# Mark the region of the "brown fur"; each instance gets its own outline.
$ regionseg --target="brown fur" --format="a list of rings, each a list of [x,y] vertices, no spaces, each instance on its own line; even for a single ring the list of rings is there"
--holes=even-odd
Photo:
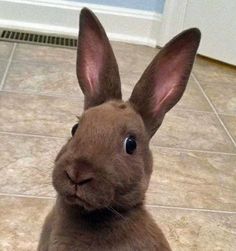
[[[93,13],[87,9],[83,9],[81,13],[77,63],[77,74],[80,86],[85,96],[85,110],[80,119],[79,126],[75,133],[59,153],[55,161],[55,167],[53,171],[53,184],[58,194],[55,206],[45,220],[38,249],[40,251],[78,251],[83,250],[100,251],[133,251],[149,250],[158,251],[171,251],[170,247],[163,234],[144,207],[144,199],[152,171],[152,157],[149,147],[150,139],[160,125],[166,112],[177,103],[184,91],[192,66],[194,58],[200,39],[200,32],[196,29],[191,29],[182,33],[165,46],[160,53],[152,62],[136,85],[129,101],[125,102],[121,101],[120,80],[118,68],[113,52],[103,28]],[[126,153],[123,140],[130,135],[135,136],[137,147],[133,154]]]

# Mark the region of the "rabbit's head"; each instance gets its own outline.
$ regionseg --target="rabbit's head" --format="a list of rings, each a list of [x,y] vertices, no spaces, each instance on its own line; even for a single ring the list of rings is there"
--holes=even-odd
[[[80,17],[80,26],[77,53],[77,75],[80,86],[85,96],[84,111],[77,126],[73,127],[72,136],[57,156],[53,173],[53,184],[58,193],[66,203],[78,206],[88,211],[105,208],[128,209],[142,203],[147,189],[152,171],[152,157],[149,147],[149,141],[161,124],[165,115],[180,99],[185,89],[191,70],[200,39],[200,31],[194,28],[184,31],[169,42],[152,61],[145,71],[136,85],[128,101],[122,102],[120,78],[117,63],[109,41],[102,26],[94,14],[87,9],[82,9]]]

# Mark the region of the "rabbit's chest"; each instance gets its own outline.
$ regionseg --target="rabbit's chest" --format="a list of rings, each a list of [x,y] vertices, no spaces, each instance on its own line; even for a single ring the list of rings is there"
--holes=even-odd
[[[80,231],[71,230],[66,232],[62,232],[52,233],[50,244],[51,243],[50,251],[82,251],[86,250],[93,251],[118,251],[120,250],[125,251],[129,251],[136,250],[134,251],[148,250],[152,251],[153,250],[157,250],[153,245],[153,249],[151,246],[151,242],[146,242],[146,243],[142,241],[135,235],[131,232],[127,233],[125,230],[108,228],[109,229],[97,229],[93,231],[86,232],[80,230]]]
[[[152,251],[163,251],[162,249],[158,249],[155,245],[148,243],[145,244],[138,241],[137,242],[129,241],[120,241],[119,243],[113,242],[115,243],[107,243],[105,242],[101,243],[97,243],[94,241],[90,243],[86,243],[81,240],[79,241],[75,241],[69,244],[66,244],[62,242],[58,242],[57,244],[50,245],[48,251],[83,251],[87,250],[92,251],[141,251],[145,250]]]

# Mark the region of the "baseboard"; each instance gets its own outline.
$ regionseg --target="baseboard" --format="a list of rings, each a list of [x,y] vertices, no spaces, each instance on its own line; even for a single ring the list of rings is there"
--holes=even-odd
[[[104,26],[110,39],[113,40],[153,46],[157,46],[161,27],[161,15],[154,12],[136,10],[124,8],[91,4],[84,4],[76,2],[52,0],[39,1],[27,0],[2,0],[0,3],[0,27],[7,28],[24,30],[73,36],[77,36],[78,32],[78,19],[80,10],[85,6],[93,10]]]

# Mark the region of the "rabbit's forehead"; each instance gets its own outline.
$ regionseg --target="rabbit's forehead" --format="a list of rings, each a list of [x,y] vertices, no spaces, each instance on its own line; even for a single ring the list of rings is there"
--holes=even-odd
[[[112,126],[113,128],[120,127],[131,127],[138,130],[142,130],[144,126],[141,118],[133,109],[128,103],[111,101],[96,107],[89,109],[83,114],[81,118],[81,122],[85,124],[92,124],[103,127],[108,127]]]

